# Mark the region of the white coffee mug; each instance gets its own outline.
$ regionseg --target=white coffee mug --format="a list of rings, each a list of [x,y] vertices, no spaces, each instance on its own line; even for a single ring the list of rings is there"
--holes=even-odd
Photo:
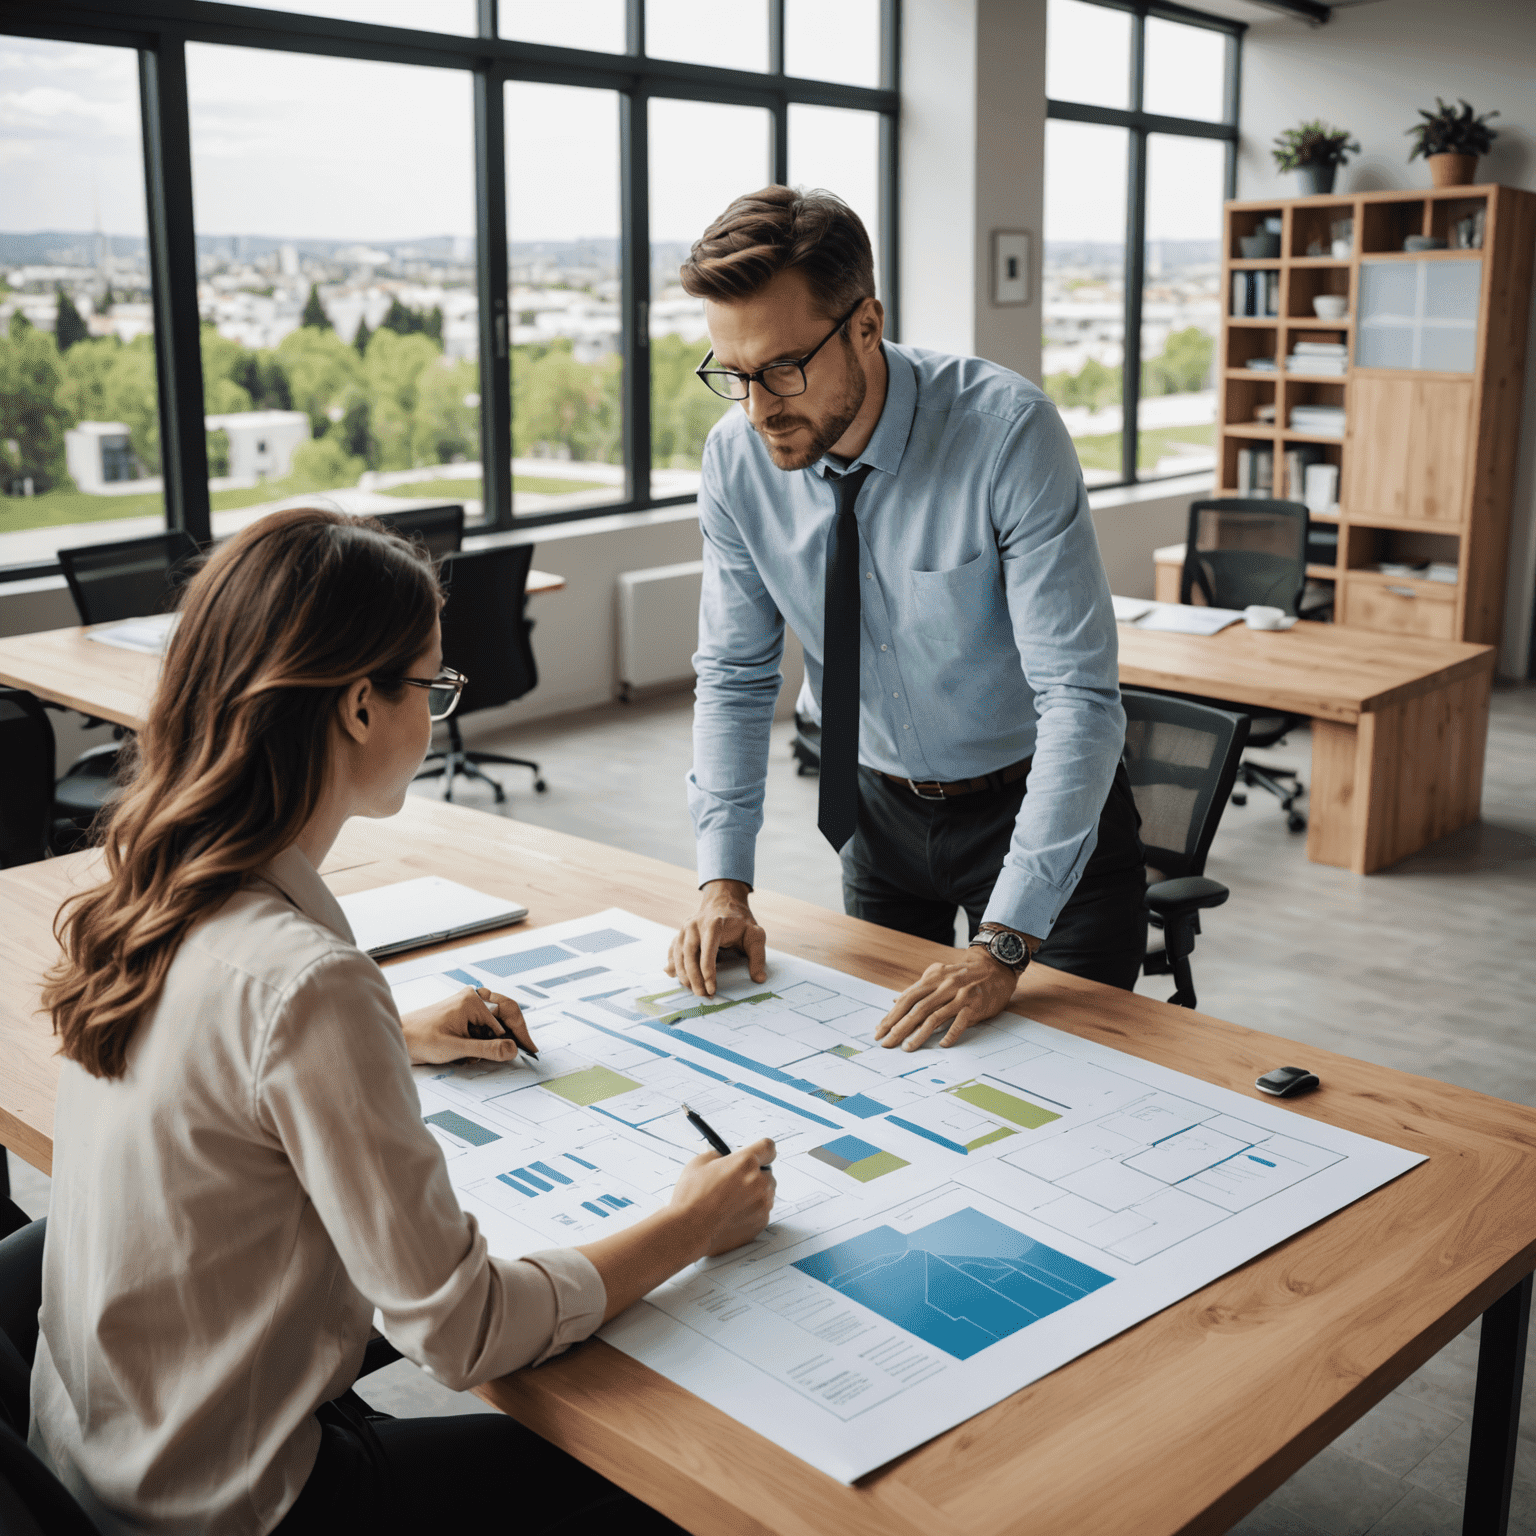
[[[1261,605],[1249,605],[1244,611],[1245,621],[1248,627],[1255,630],[1277,630],[1283,627],[1286,616],[1283,610],[1277,607]]]

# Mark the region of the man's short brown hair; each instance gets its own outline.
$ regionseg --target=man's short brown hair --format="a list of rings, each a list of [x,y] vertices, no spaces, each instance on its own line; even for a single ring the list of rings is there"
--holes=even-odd
[[[724,303],[738,302],[753,296],[783,271],[794,269],[804,273],[816,305],[830,320],[842,317],[875,292],[873,257],[869,237],[859,216],[835,194],[819,189],[804,191],[776,185],[737,198],[703,233],[680,268],[680,281],[687,294]]]

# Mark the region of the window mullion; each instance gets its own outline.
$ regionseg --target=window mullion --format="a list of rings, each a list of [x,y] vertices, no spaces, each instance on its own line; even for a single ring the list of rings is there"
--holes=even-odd
[[[1145,234],[1147,133],[1142,129],[1129,130],[1127,189],[1128,193],[1124,309],[1124,338],[1122,352],[1122,479],[1133,484],[1138,478],[1139,418],[1142,297],[1145,266]],[[1131,42],[1131,106],[1136,113],[1142,111],[1145,56],[1144,15],[1139,13],[1133,18]]]
[[[648,141],[648,94],[642,89],[621,96],[621,192],[622,262],[621,295],[624,354],[623,431],[628,501],[633,505],[649,503],[651,491],[651,369],[649,339],[650,263]]]
[[[168,522],[206,546],[212,538],[200,337],[185,50],[181,36],[162,36],[156,49],[139,52],[148,236],[161,440],[161,466]]]
[[[491,527],[510,527],[513,519],[509,287],[505,144],[505,86],[501,71],[489,64],[474,75],[474,122],[476,159],[477,291],[479,324],[480,400],[483,517]]]

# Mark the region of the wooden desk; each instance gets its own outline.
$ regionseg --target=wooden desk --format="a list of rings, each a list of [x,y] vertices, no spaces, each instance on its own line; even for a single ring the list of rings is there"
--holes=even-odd
[[[0,638],[0,683],[29,690],[44,699],[133,730],[142,727],[159,670],[159,658],[88,640],[89,627],[72,626],[61,629]],[[565,577],[530,569],[526,589],[529,596],[561,591],[566,585]]]
[[[1489,646],[1387,634],[1336,625],[1300,622],[1287,632],[1258,632],[1239,624],[1210,637],[1151,632],[1119,625],[1121,684],[1187,693],[1311,717],[1313,724],[1307,853],[1310,860],[1370,873],[1479,818],[1494,652]]]
[[[1326,1088],[1293,1111],[1428,1154],[1429,1160],[1393,1183],[848,1488],[599,1341],[480,1389],[481,1395],[702,1536],[996,1536],[1026,1528],[1035,1536],[1156,1536],[1222,1532],[1485,1311],[1470,1485],[1472,1533],[1502,1533],[1498,1507],[1507,1510],[1530,1273],[1536,1262],[1536,1111],[1308,1047]],[[694,872],[460,807],[413,797],[394,821],[351,823],[326,868],[338,894],[436,871],[527,903],[534,924],[565,920],[611,902],[672,924],[697,906]],[[0,872],[0,1138],[47,1171],[58,1067],[46,1025],[34,1013],[40,976],[54,954],[49,927],[59,897],[92,874],[92,854]],[[1015,1006],[1050,1025],[1255,1097],[1254,1076],[1293,1055],[1292,1043],[1041,968],[1025,973]],[[775,945],[894,989],[947,950],[794,900],[759,891],[754,904]]]

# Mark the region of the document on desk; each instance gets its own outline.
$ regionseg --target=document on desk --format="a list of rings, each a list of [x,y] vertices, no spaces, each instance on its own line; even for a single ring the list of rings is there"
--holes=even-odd
[[[617,909],[393,966],[387,973],[403,1011],[475,982],[518,999],[541,1051],[537,1062],[416,1068],[423,1118],[442,1146],[459,1200],[480,1222],[493,1252],[508,1256],[591,1240],[665,1204],[683,1163],[704,1148],[678,1107],[685,1100],[735,1147],[766,1135],[776,1140],[778,1196],[771,1225],[754,1244],[680,1273],[601,1331],[610,1343],[829,1474],[847,1483],[968,1418],[1407,1171],[1423,1158],[1007,1013],[975,1030],[955,1049],[885,1050],[872,1037],[894,994],[811,962],[770,950],[767,981],[753,984],[740,962],[725,967],[716,997],[697,999],[662,973],[671,929]]]
[[[1242,611],[1192,605],[1153,603],[1144,615],[1134,621],[1134,627],[1144,630],[1210,636],[1234,624],[1243,622],[1245,616]]]
[[[164,653],[178,617],[174,612],[129,619],[89,630],[86,638],[113,647],[158,656]]]

